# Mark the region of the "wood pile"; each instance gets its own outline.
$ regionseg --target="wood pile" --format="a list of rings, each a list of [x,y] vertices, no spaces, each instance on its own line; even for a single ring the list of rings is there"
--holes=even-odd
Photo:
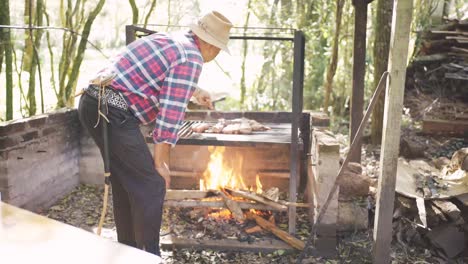
[[[421,61],[428,60],[440,60],[445,58],[448,56],[453,56],[461,58],[468,58],[468,20],[456,21],[458,20],[451,20],[437,27],[427,31],[422,34],[422,41],[417,60]],[[457,78],[455,74],[453,77]],[[461,78],[466,78],[466,76]]]
[[[423,119],[422,132],[426,134],[447,134],[461,136],[468,132],[468,20],[449,20],[443,24],[421,33],[421,44],[407,72],[407,88],[412,96],[405,102],[412,110],[412,116]]]

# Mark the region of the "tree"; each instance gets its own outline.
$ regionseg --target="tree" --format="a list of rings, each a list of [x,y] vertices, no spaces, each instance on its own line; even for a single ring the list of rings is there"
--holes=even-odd
[[[328,113],[328,109],[333,85],[333,78],[336,72],[338,59],[338,54],[339,40],[343,8],[344,4],[344,0],[336,0],[335,33],[334,32],[333,42],[332,53],[329,65],[328,65],[326,78],[324,86],[325,93],[324,100],[324,111]]]
[[[76,44],[78,39],[77,34],[64,33],[63,38],[63,49],[59,64],[59,85],[58,98],[57,107],[73,106],[73,100],[79,75],[79,70],[84,57],[89,36],[92,25],[95,19],[102,9],[102,8],[106,0],[101,0],[95,5],[93,10],[89,14],[85,14],[85,5],[79,0],[75,4],[73,7],[71,1],[67,1],[67,7],[63,6],[63,0],[60,7],[62,15],[62,22],[66,28],[74,31],[78,31],[82,24],[81,38],[77,48]]]
[[[13,60],[12,55],[11,34],[10,29],[6,28],[0,28],[0,65],[3,65],[2,64],[4,56],[5,60],[6,87],[6,120],[10,120],[13,119],[13,81],[12,77],[13,73]],[[0,25],[10,25],[10,15],[9,0],[2,0],[0,3]],[[2,67],[0,66],[0,71]]]
[[[44,108],[41,76],[38,50],[40,46],[43,31],[39,29],[34,30],[30,28],[27,33],[25,48],[23,55],[23,64],[22,66],[24,70],[29,72],[29,82],[27,96],[27,110],[29,116],[35,115],[37,110],[36,103],[36,70],[38,70],[40,79],[41,103],[41,109],[44,113]],[[35,6],[33,0],[25,0],[25,21],[30,27],[34,26],[43,26],[43,0],[37,0]]]
[[[242,53],[241,77],[240,84],[240,89],[241,93],[240,100],[240,104],[243,105],[245,100],[246,92],[245,74],[246,68],[246,62],[248,51],[248,45],[247,40],[244,39],[242,45],[243,48]],[[247,13],[244,25],[244,35],[246,34],[247,28],[249,24],[249,22],[251,11],[251,6],[252,0],[249,0],[247,6]]]
[[[377,10],[375,20],[375,36],[373,53],[374,61],[374,66],[373,87],[377,87],[379,81],[383,73],[387,70],[390,38],[393,7],[393,0],[377,0]],[[373,144],[380,144],[382,136],[383,116],[385,97],[385,93],[382,93],[378,100],[378,101],[372,114],[371,131],[371,140]]]
[[[81,39],[77,49],[76,54],[72,64],[70,73],[68,76],[68,81],[66,85],[63,90],[63,93],[65,101],[59,101],[59,106],[73,106],[73,100],[76,89],[77,82],[79,75],[79,71],[81,64],[83,60],[85,51],[92,25],[95,19],[101,10],[106,0],[99,0],[98,4],[95,7],[88,15],[81,34]]]

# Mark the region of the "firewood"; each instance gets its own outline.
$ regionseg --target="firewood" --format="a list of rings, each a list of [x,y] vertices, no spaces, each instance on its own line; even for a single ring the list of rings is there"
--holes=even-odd
[[[258,225],[255,226],[247,229],[245,229],[245,231],[248,235],[249,234],[257,233],[263,231],[263,229]]]
[[[219,193],[222,197],[226,206],[231,212],[236,220],[239,221],[244,221],[244,214],[242,210],[237,203],[231,199],[222,191],[219,192]]]
[[[268,220],[269,222],[275,225],[276,225],[276,223],[274,215],[271,215]]]
[[[279,238],[281,239],[295,248],[302,251],[303,250],[305,246],[304,242],[294,237],[288,233],[280,229],[275,225],[259,216],[251,212],[247,212],[246,214],[247,218],[251,220],[255,220],[256,223],[263,228],[271,232]]]
[[[225,188],[225,190],[229,191],[232,195],[237,196],[248,199],[265,204],[278,209],[279,210],[285,210],[287,207],[276,202],[272,201],[271,201],[256,194],[251,192],[238,190],[228,189],[230,188]]]
[[[165,200],[174,200],[195,199],[200,199],[208,197],[211,192],[209,191],[189,190],[166,190]]]

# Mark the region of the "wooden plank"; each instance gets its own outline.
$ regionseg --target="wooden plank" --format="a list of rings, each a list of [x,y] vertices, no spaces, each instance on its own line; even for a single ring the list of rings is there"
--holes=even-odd
[[[468,122],[459,121],[457,120],[451,121],[447,120],[425,119],[422,125],[422,132],[426,134],[447,134],[458,135],[462,136],[468,132]]]
[[[244,251],[255,252],[270,253],[274,252],[278,250],[284,250],[288,252],[295,251],[292,247],[286,243],[282,241],[274,239],[264,239],[260,241],[256,241],[253,243],[241,242],[236,239],[218,239],[214,240],[202,239],[194,239],[180,238],[168,235],[161,237],[161,248],[165,250],[181,249],[185,248],[192,249],[200,249],[225,250]]]
[[[468,32],[456,31],[450,31],[434,30],[430,30],[431,33],[438,34],[456,35],[467,35],[468,37]]]
[[[250,192],[245,191],[235,190],[227,188],[224,188],[234,196],[238,196],[252,200],[266,205],[278,209],[276,210],[282,211],[287,209],[287,207],[278,203],[267,199]]]
[[[169,189],[171,190],[166,190],[165,200],[174,200],[195,199],[200,199],[208,197],[210,194],[214,194],[214,193],[210,191],[190,190],[177,190]]]
[[[189,171],[171,170],[170,175],[173,176],[186,177],[203,178],[203,173],[205,172],[193,171]],[[263,177],[270,178],[268,177],[279,178],[283,178],[288,179],[290,175],[289,172],[284,172],[264,171],[260,171],[256,174],[261,178],[265,178]]]
[[[221,208],[225,208],[224,201],[220,199],[212,201],[196,200],[181,200],[183,201],[175,200],[168,200],[164,202],[164,206],[173,207],[198,207]],[[239,207],[242,209],[254,209],[258,210],[279,211],[286,211],[288,207],[280,210],[277,208],[261,204],[256,203],[242,202],[238,202]]]
[[[394,3],[392,28],[388,68],[390,73],[388,81],[385,101],[383,135],[380,163],[379,180],[377,193],[376,210],[374,225],[373,263],[390,263],[390,248],[392,237],[392,224],[395,193],[396,177],[399,149],[399,144],[394,143],[400,141],[401,114],[402,110],[408,54],[409,38],[413,7],[413,1],[396,0]]]

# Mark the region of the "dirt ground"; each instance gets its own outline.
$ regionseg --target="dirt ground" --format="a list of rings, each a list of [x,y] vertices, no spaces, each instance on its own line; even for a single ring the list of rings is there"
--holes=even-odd
[[[71,193],[42,214],[53,219],[72,225],[91,232],[95,232],[101,209],[103,189],[95,186],[81,185]],[[172,251],[162,250],[162,256],[166,263],[252,263],[256,264],[283,263],[295,263],[299,255],[299,251],[289,252],[279,250],[269,254],[245,252],[228,252],[209,250],[196,250],[184,249]],[[338,237],[338,255],[334,258],[324,259],[307,254],[303,263],[372,263],[372,228],[365,231],[350,233],[340,233]],[[173,234],[182,234],[189,237],[196,237],[200,224],[196,221],[191,220],[190,213],[191,209],[165,208],[163,219],[162,235]],[[438,257],[432,255],[430,248],[421,247],[421,244],[401,243],[401,239],[396,238],[396,234],[392,243],[391,256],[394,263],[442,263]],[[210,237],[219,237],[221,233],[232,232],[237,234],[239,240],[244,239],[236,230],[232,231],[233,228],[239,226],[231,220],[214,222],[208,219],[203,219],[203,228],[211,227]],[[298,210],[297,237],[305,242],[309,236],[310,228],[306,209]],[[377,171],[378,165],[378,156],[375,149],[365,145],[363,165],[370,173]],[[113,220],[112,203],[110,203],[103,231],[103,236],[116,242],[116,233]],[[285,229],[287,228],[285,215],[276,215],[277,225]],[[466,258],[454,263],[468,263]],[[263,236],[273,237],[272,235],[263,233]]]

